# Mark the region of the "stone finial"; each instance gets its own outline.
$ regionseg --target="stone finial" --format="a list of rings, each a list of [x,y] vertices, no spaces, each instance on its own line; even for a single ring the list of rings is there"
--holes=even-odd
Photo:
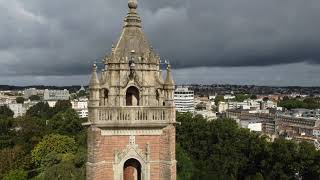
[[[137,10],[136,10],[138,6],[137,0],[129,0],[128,2],[129,12],[125,19],[125,23],[124,27],[136,27],[140,28],[142,27],[141,24],[141,19],[139,15],[137,14]]]
[[[105,71],[103,68],[101,72],[100,83],[102,83],[102,85],[105,81]]]
[[[93,71],[91,77],[90,83],[89,84],[90,88],[94,88],[99,86],[100,84],[97,73],[97,66],[94,62],[93,67]]]
[[[137,0],[129,0],[128,3],[128,7],[131,9],[137,9],[138,5]]]

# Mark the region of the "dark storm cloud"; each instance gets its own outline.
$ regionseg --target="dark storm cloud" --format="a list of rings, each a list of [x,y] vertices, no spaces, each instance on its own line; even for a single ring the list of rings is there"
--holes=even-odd
[[[320,0],[312,0],[222,0],[140,0],[139,5],[139,11],[143,19],[144,30],[154,48],[165,58],[171,61],[175,68],[202,66],[260,66],[291,63],[296,62],[320,63],[320,38],[319,33],[320,23],[316,23],[320,17]],[[120,34],[123,20],[127,10],[126,6],[127,0],[70,0],[66,1],[36,0],[12,0],[8,1],[0,0],[0,75],[79,75],[88,73],[93,62],[100,59],[110,50],[112,42],[116,41]]]

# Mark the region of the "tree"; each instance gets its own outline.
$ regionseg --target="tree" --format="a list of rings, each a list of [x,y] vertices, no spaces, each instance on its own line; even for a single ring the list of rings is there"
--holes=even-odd
[[[235,100],[238,102],[242,102],[247,99],[249,98],[249,96],[245,94],[236,94],[235,96]]]
[[[179,144],[177,144],[176,147],[176,158],[179,163],[177,165],[177,173],[178,171],[177,178],[179,180],[191,180],[195,169],[192,161],[186,152],[181,148]]]
[[[218,106],[218,104],[220,101],[224,101],[224,96],[220,95],[218,95],[217,97],[216,95],[215,101],[215,105]]]
[[[246,129],[241,129],[234,120],[228,119],[218,119],[214,121],[207,121],[204,118],[187,113],[183,114],[177,113],[177,121],[182,123],[177,126],[177,144],[180,144],[177,148],[177,158],[178,162],[177,167],[177,174],[185,179],[191,176],[191,179],[203,180],[210,179],[243,179],[248,180],[279,179],[299,179],[298,175],[303,179],[319,179],[320,175],[319,166],[320,168],[320,152],[315,150],[315,148],[312,144],[300,143],[300,144],[290,141],[282,139],[278,139],[273,142],[268,142],[265,136],[261,136]],[[186,173],[184,165],[188,164],[189,159],[191,161],[193,173]],[[185,156],[188,157],[188,161],[185,160]]]
[[[26,114],[27,116],[36,117],[44,119],[50,119],[48,118],[52,117],[53,113],[47,102],[40,102],[38,103],[30,108],[30,109],[27,110]]]
[[[23,146],[26,150],[27,151],[31,151],[36,144],[42,139],[42,137],[48,134],[48,129],[46,125],[46,120],[44,119],[39,118],[35,117],[26,116],[24,117],[20,117],[15,120],[15,124],[14,126],[19,128],[19,130],[15,132],[15,144],[18,144]]]
[[[12,142],[14,131],[11,130],[13,127],[12,119],[10,118],[0,118],[0,149],[3,149],[9,147],[13,145],[13,140]]]
[[[63,162],[52,166],[48,168],[42,173],[37,177],[34,179],[39,180],[81,180],[85,180],[85,169],[83,168],[76,168],[72,163],[68,162]]]
[[[263,100],[265,102],[269,100],[269,97],[264,97]]]
[[[287,96],[284,96],[282,100],[285,101],[287,101],[291,99]]]
[[[27,180],[27,174],[24,170],[18,169],[16,170],[11,170],[8,174],[4,175],[3,180]]]
[[[17,96],[16,101],[18,104],[23,104],[25,100],[23,97],[18,97]]]
[[[198,103],[195,108],[197,110],[205,110],[206,108],[206,104],[202,102],[200,103]]]
[[[14,115],[14,112],[9,108],[6,106],[0,106],[0,118],[4,118],[11,117],[11,119]]]
[[[83,130],[82,122],[77,113],[72,109],[67,109],[67,110],[63,112],[63,111],[57,114],[52,118],[48,121],[48,127],[54,132],[59,134],[70,135],[76,135]]]
[[[250,99],[255,100],[257,99],[257,95],[254,95],[254,94],[250,96]]]
[[[22,146],[18,145],[17,145],[12,148],[7,148],[0,150],[0,177],[11,170],[16,169],[23,169],[30,168],[31,166],[31,160],[29,154],[29,152],[24,151],[24,149]]]
[[[41,100],[40,96],[36,95],[31,95],[29,98],[29,100],[34,101],[40,101]]]
[[[78,92],[78,97],[86,97],[88,95],[86,91],[84,90],[82,90]]]
[[[51,134],[46,136],[36,145],[32,151],[32,157],[37,166],[41,165],[42,160],[50,153],[54,152],[60,154],[66,154],[71,153],[71,154],[75,153],[76,149],[76,143],[74,139],[70,137],[57,134]]]
[[[56,114],[60,112],[67,111],[65,110],[71,109],[72,105],[70,101],[68,100],[59,100],[55,105],[55,107],[53,109],[54,114]]]

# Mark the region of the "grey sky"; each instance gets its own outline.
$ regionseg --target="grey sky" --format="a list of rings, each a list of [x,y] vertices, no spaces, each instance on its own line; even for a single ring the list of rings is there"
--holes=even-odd
[[[194,71],[189,68],[196,68],[197,74],[190,77],[190,81],[204,81],[210,83],[217,80],[227,83],[245,82],[259,84],[265,83],[272,84],[287,83],[297,85],[320,85],[318,80],[320,68],[320,38],[319,33],[320,23],[316,23],[320,17],[320,0],[314,0],[214,0],[139,0],[139,12],[142,17],[144,30],[149,40],[153,46],[162,57],[171,61],[177,73],[176,81],[181,82],[185,81],[181,74]],[[123,19],[127,11],[127,0],[27,0],[0,0],[0,84],[15,83],[19,84],[58,83],[71,83],[80,81],[79,77],[85,76],[89,73],[92,62],[100,59],[110,50],[112,42],[115,42],[120,35]],[[230,77],[226,76],[211,79],[203,73],[212,73],[208,69],[213,71],[230,70]],[[274,81],[274,73],[281,73],[280,81]],[[262,79],[255,76],[263,71],[266,77]],[[273,67],[281,67],[280,71],[275,72]],[[252,75],[258,78],[250,80]],[[40,76],[45,82],[39,81]],[[267,74],[273,75],[268,78]]]

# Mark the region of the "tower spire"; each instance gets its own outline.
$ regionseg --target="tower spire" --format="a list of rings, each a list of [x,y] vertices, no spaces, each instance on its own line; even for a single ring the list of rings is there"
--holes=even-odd
[[[171,66],[172,65],[168,64],[167,69],[167,73],[165,83],[166,86],[174,86],[174,82],[172,77]]]

